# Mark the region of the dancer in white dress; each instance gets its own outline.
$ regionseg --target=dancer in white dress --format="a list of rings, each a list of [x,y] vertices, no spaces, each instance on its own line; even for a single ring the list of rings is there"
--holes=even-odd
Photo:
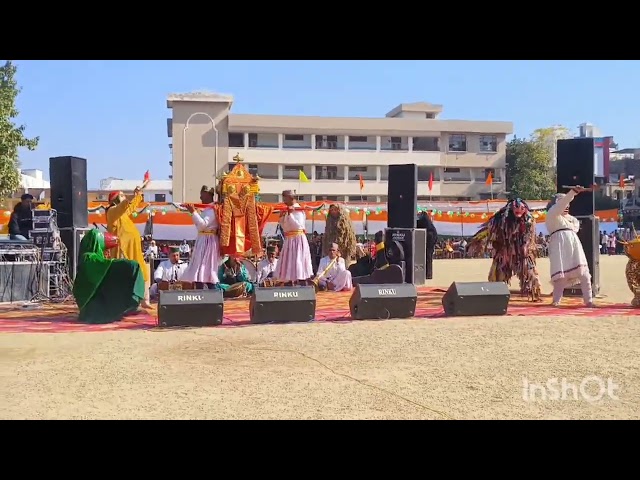
[[[206,286],[210,289],[215,289],[219,283],[218,270],[220,263],[220,255],[218,235],[218,222],[216,213],[213,206],[204,209],[200,214],[191,203],[184,206],[191,212],[193,221],[198,231],[196,240],[189,264],[182,277],[182,281],[194,282],[197,289],[202,289]],[[214,196],[214,189],[203,186],[200,195],[201,203],[206,204],[213,204]]]
[[[553,305],[558,306],[563,296],[564,289],[579,282],[581,287],[584,302],[586,306],[593,307],[591,276],[584,250],[577,234],[580,227],[579,221],[568,213],[570,203],[576,195],[582,192],[592,190],[582,187],[575,187],[567,194],[556,194],[547,207],[546,226],[550,236],[549,251],[551,279],[553,286]]]
[[[324,289],[335,291],[351,290],[353,288],[351,272],[346,267],[345,260],[339,254],[338,244],[334,243],[330,245],[329,254],[321,259],[318,267],[317,278],[320,286]]]

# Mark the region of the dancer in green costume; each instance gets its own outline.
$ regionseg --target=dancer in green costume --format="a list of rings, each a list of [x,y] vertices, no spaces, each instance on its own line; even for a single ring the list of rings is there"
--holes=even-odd
[[[119,320],[126,314],[136,311],[144,297],[145,284],[140,266],[136,261],[123,259],[108,259],[104,258],[105,242],[104,234],[95,228],[86,233],[81,242],[80,249],[77,274],[74,281],[73,294],[79,309],[79,322],[93,324],[102,324],[111,323]]]

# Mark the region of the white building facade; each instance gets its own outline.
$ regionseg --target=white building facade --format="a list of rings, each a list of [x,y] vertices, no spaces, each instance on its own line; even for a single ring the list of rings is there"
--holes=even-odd
[[[144,200],[147,202],[172,202],[172,180],[151,180],[144,191]],[[101,201],[108,201],[108,192],[117,191],[121,191],[128,194],[134,191],[136,187],[140,186],[142,182],[139,180],[128,180],[110,177],[105,179],[100,180],[100,191],[105,193],[100,194],[105,198],[97,198]]]
[[[514,131],[511,122],[451,120],[441,120],[442,106],[422,102],[400,105],[381,118],[349,118],[239,114],[230,113],[233,97],[226,95],[195,93],[170,96],[167,103],[173,114],[167,121],[168,134],[171,139],[173,196],[176,201],[195,201],[202,184],[213,185],[218,177],[233,166],[233,157],[239,153],[249,170],[260,177],[261,199],[266,202],[278,202],[283,189],[296,190],[301,200],[386,202],[389,165],[418,164],[419,176],[418,196],[420,200],[480,200],[503,194],[506,163],[506,136]],[[299,182],[301,170],[309,182]],[[486,182],[490,173],[492,185]],[[360,177],[365,185],[361,191]],[[433,181],[429,190],[430,177]]]

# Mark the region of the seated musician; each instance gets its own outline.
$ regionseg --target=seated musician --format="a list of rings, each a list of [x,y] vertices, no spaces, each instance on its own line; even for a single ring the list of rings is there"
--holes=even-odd
[[[375,267],[375,261],[370,253],[365,252],[363,245],[356,245],[356,262],[349,266],[349,270],[353,276],[351,277],[356,277],[370,275],[374,271]]]
[[[218,277],[220,281],[218,286],[223,292],[224,298],[235,298],[248,295],[253,292],[254,286],[249,280],[249,275],[245,266],[236,258],[232,257],[228,257],[220,266],[218,270]]]
[[[332,291],[338,291],[349,290],[353,288],[351,272],[346,267],[344,259],[340,255],[338,244],[334,243],[330,245],[329,254],[321,259],[319,265],[316,279],[320,288]]]
[[[263,286],[271,280],[277,264],[278,259],[276,257],[276,246],[270,246],[266,248],[267,257],[259,262],[257,266],[257,279],[258,285]]]
[[[189,263],[180,261],[180,247],[175,246],[170,248],[170,252],[169,259],[161,262],[158,266],[154,273],[154,283],[151,287],[150,292],[151,297],[155,297],[158,295],[160,286],[162,284],[163,289],[168,289],[169,284],[176,282],[180,282],[185,271]]]
[[[32,202],[34,197],[30,194],[26,193],[21,196],[21,201],[15,205],[9,221],[9,234],[11,240],[18,240],[25,241],[30,238],[30,233],[33,228],[33,223]]]

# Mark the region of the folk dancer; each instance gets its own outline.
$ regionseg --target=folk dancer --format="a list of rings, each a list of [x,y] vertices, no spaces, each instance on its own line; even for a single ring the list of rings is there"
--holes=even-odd
[[[153,275],[154,283],[151,287],[150,296],[153,298],[157,297],[159,292],[159,283],[164,282],[172,283],[182,281],[184,273],[189,264],[180,260],[180,247],[175,246],[170,248],[170,254],[169,259],[160,262]]]
[[[107,233],[103,233],[95,229],[90,229],[83,237],[79,248],[78,267],[73,289],[74,298],[79,309],[79,315],[78,319],[81,323],[94,324],[105,324],[114,322],[119,320],[128,313],[134,313],[144,299],[146,289],[143,275],[139,261],[124,259],[105,259],[104,251],[111,245],[116,246],[118,239]]]
[[[216,289],[219,282],[218,271],[220,264],[220,254],[218,236],[218,220],[213,203],[215,190],[206,186],[201,186],[200,199],[202,203],[211,206],[204,209],[201,213],[197,212],[193,204],[184,205],[191,214],[198,233],[188,267],[183,274],[182,281],[193,282],[196,289],[204,289],[205,285],[209,289]]]
[[[275,278],[286,283],[306,283],[313,275],[312,260],[308,241],[305,233],[306,221],[306,214],[299,204],[295,202],[291,191],[287,190],[282,193],[284,203],[289,209],[281,213],[279,223],[284,234],[284,241],[281,253],[274,274]]]
[[[579,220],[569,214],[569,204],[578,193],[593,190],[579,186],[575,186],[567,194],[557,193],[547,206],[546,227],[550,234],[549,249],[551,280],[553,284],[553,306],[558,306],[563,296],[564,289],[573,285],[578,282],[580,283],[584,304],[588,307],[593,307],[591,276],[585,254],[577,233],[580,227]]]
[[[518,198],[510,201],[489,220],[483,224],[468,244],[467,251],[472,257],[485,252],[489,244],[493,247],[494,254],[488,277],[488,282],[504,282],[510,285],[512,277],[517,276],[520,286],[520,293],[537,302],[541,301],[540,285],[536,262],[537,257],[536,230],[536,222],[526,202]]]
[[[266,258],[260,261],[257,266],[257,279],[258,285],[264,285],[266,281],[272,279],[278,262],[276,255],[276,246],[269,246],[266,250],[267,255]]]
[[[329,255],[332,245],[336,243],[348,267],[356,253],[356,246],[357,242],[354,228],[348,212],[336,204],[331,204],[328,213],[323,238],[322,255]]]
[[[349,290],[353,288],[351,272],[346,267],[345,260],[341,257],[337,243],[333,243],[329,250],[329,254],[321,259],[320,262],[316,279],[319,283],[319,288],[331,291],[338,291]]]
[[[218,272],[218,277],[220,280],[219,288],[223,290],[223,296],[227,298],[236,298],[246,296],[252,293],[254,289],[253,285],[249,280],[249,275],[246,268],[238,258],[230,256],[220,265]]]
[[[138,187],[134,190],[133,197],[127,198],[122,191],[111,192],[108,197],[109,205],[106,210],[107,226],[107,232],[119,238],[118,245],[110,250],[110,258],[115,259],[123,259],[134,260],[140,265],[145,283],[145,297],[141,304],[142,308],[151,308],[149,301],[149,293],[150,267],[145,261],[142,249],[142,241],[141,236],[132,219],[132,215],[143,201],[142,188]]]

